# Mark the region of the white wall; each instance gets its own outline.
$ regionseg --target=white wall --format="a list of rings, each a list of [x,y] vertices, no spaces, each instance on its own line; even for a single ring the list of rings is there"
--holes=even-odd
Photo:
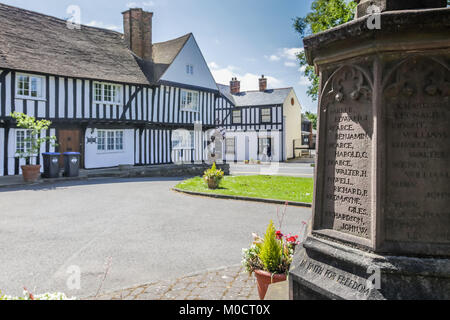
[[[218,90],[216,83],[204,58],[202,53],[193,35],[191,36],[172,64],[164,74],[161,79],[162,80],[191,85],[216,90]],[[194,75],[187,74],[186,69],[186,65],[194,65]]]
[[[98,168],[115,167],[119,165],[134,165],[134,130],[132,129],[124,130],[124,150],[119,152],[99,152],[97,149],[97,143],[87,143],[87,138],[97,138],[97,130],[96,128],[92,134],[92,128],[87,128],[85,136],[85,168],[88,169]],[[116,130],[122,130],[121,128]]]
[[[285,154],[287,159],[290,159],[294,157],[293,145],[293,141],[302,138],[301,124],[302,122],[301,115],[302,109],[299,101],[293,89],[285,101],[283,108],[285,119]],[[294,99],[294,104],[292,107],[291,100]]]
[[[259,132],[254,131],[242,132],[236,131],[238,132],[227,132],[226,138],[236,138],[237,161],[241,162],[247,160],[265,160],[260,157],[258,159],[258,138],[271,137],[273,145],[272,146],[272,161],[277,162],[282,161],[281,152],[281,143],[282,133],[277,131],[266,132],[262,131],[258,133]],[[229,163],[235,161],[235,155],[230,155],[226,154],[226,159]],[[249,150],[249,157],[246,156],[246,137],[248,137],[249,145],[248,152]]]

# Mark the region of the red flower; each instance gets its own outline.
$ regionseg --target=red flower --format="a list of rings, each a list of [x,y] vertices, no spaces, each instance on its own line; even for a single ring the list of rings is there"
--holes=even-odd
[[[288,238],[286,238],[286,241],[290,243],[295,243],[297,242],[298,236],[292,236]]]
[[[281,231],[277,231],[276,234],[277,241],[278,240],[282,240],[283,236],[284,236]]]

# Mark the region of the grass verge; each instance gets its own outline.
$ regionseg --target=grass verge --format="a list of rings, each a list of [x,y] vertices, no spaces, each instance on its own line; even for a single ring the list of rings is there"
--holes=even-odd
[[[312,178],[285,177],[281,176],[227,176],[222,181],[219,189],[215,190],[209,190],[206,184],[201,177],[198,177],[184,181],[175,187],[182,190],[197,192],[235,196],[240,196],[254,198],[258,198],[300,202],[307,203],[312,203],[313,197],[313,188],[314,182]]]

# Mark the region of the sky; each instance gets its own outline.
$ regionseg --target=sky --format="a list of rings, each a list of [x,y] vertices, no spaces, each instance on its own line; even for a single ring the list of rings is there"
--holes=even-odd
[[[293,27],[293,19],[297,16],[306,16],[313,0],[146,0],[142,1],[122,0],[40,0],[0,0],[3,3],[39,12],[64,19],[68,18],[72,15],[66,11],[72,5],[79,6],[82,24],[104,28],[122,32],[122,12],[131,7],[139,7],[154,13],[153,22],[153,42],[166,41],[189,33],[193,33],[215,78],[218,83],[228,84],[232,77],[239,77],[242,90],[258,90],[258,78],[264,74],[268,79],[269,88],[294,87],[304,111],[317,111],[317,103],[312,101],[306,94],[308,80],[304,78],[295,55],[303,49],[302,40]]]

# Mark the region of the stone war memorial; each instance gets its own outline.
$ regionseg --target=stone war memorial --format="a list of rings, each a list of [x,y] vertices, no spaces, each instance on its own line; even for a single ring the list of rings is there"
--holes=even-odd
[[[348,299],[352,300],[405,299],[450,299],[450,11],[445,0],[414,1],[364,0],[358,2],[356,19],[351,22],[304,39],[305,50],[309,63],[313,65],[320,76],[319,121],[315,195],[312,230],[302,247],[297,250],[289,277],[291,299]]]

